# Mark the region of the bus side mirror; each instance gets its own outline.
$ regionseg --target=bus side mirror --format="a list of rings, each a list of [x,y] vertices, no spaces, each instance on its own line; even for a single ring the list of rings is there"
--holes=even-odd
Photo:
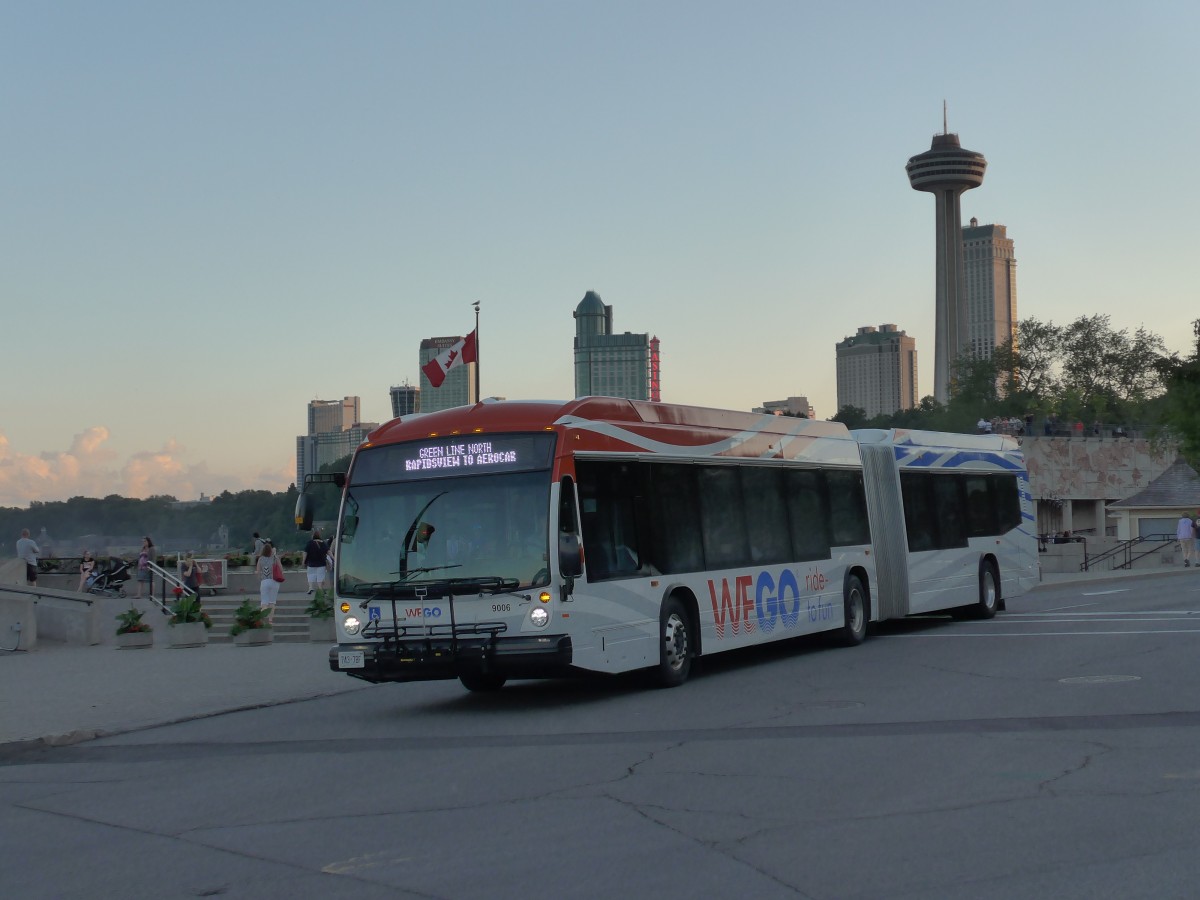
[[[309,531],[312,527],[314,512],[314,506],[312,496],[301,491],[297,498],[294,517],[298,531]]]
[[[582,573],[582,554],[578,534],[572,533],[559,533],[559,546],[558,550],[560,571],[563,576],[569,578],[579,577]]]

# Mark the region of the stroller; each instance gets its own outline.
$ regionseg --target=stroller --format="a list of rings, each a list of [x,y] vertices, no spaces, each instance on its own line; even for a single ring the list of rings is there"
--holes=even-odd
[[[93,575],[87,583],[86,587],[87,593],[110,597],[119,597],[123,598],[127,596],[123,586],[129,579],[130,563],[116,558],[111,558],[102,570]]]

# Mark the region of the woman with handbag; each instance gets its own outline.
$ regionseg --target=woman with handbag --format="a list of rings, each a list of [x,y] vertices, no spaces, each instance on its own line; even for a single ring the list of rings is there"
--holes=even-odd
[[[260,604],[262,608],[269,610],[267,620],[269,625],[273,626],[273,620],[281,584],[284,579],[282,568],[277,552],[270,542],[266,542],[263,547],[261,555],[256,566],[256,570],[260,578]]]

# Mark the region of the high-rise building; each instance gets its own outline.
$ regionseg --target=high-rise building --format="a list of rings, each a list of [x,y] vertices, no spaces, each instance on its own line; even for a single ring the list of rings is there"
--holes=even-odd
[[[308,405],[308,435],[342,432],[360,420],[360,397],[344,397],[341,401],[312,400]]]
[[[303,486],[305,474],[318,472],[322,466],[350,456],[372,430],[378,427],[378,423],[357,423],[340,432],[324,432],[296,437],[297,487]]]
[[[460,406],[472,405],[477,402],[476,387],[476,361],[458,365],[448,371],[442,384],[435,389],[422,369],[420,380],[420,404],[422,412],[433,412]],[[421,340],[419,366],[422,367],[444,351],[462,340],[462,336],[428,338]]]
[[[981,186],[987,162],[982,154],[961,148],[958,135],[945,132],[934,136],[929,151],[910,158],[906,167],[911,186],[915,190],[934,193],[936,207],[934,398],[943,404],[950,396],[951,375],[950,369],[956,359],[969,349],[964,275],[960,196],[964,191]]]
[[[1015,338],[1017,317],[1016,266],[1013,241],[1007,237],[1006,226],[996,224],[980,225],[975,217],[962,232],[969,346],[975,357],[989,360],[997,346]]]
[[[360,422],[360,397],[348,396],[339,401],[314,400],[309,402],[307,410],[308,433],[296,438],[296,457],[297,487],[302,486],[306,474],[316,472],[320,466],[334,461],[351,453],[376,424]]]
[[[660,361],[659,340],[646,333],[613,334],[613,307],[605,304],[594,291],[588,291],[575,309],[576,335],[574,342],[575,397],[606,396],[655,401],[660,399]]]
[[[859,327],[856,334],[836,343],[836,373],[838,410],[851,406],[863,409],[868,417],[890,414],[916,406],[917,360],[915,340],[892,324],[882,324],[878,329],[872,326]]]
[[[394,418],[421,412],[421,392],[419,388],[410,385],[406,382],[403,386],[391,386],[390,395],[392,414]]]

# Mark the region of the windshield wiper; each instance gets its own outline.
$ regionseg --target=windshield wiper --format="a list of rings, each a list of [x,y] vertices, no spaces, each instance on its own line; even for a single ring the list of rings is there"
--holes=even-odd
[[[445,565],[422,567],[395,573],[402,577],[395,583],[400,584],[407,582],[409,576],[417,575],[445,569],[461,567],[462,564],[447,564]]]
[[[411,580],[403,579],[390,582],[360,583],[352,591],[358,596],[369,595],[359,606],[365,609],[371,600],[381,596],[399,596],[416,597],[418,589],[425,591],[427,595],[434,598],[475,593],[497,593],[515,591],[521,583],[518,578],[495,576],[476,576],[460,578],[442,578]]]

